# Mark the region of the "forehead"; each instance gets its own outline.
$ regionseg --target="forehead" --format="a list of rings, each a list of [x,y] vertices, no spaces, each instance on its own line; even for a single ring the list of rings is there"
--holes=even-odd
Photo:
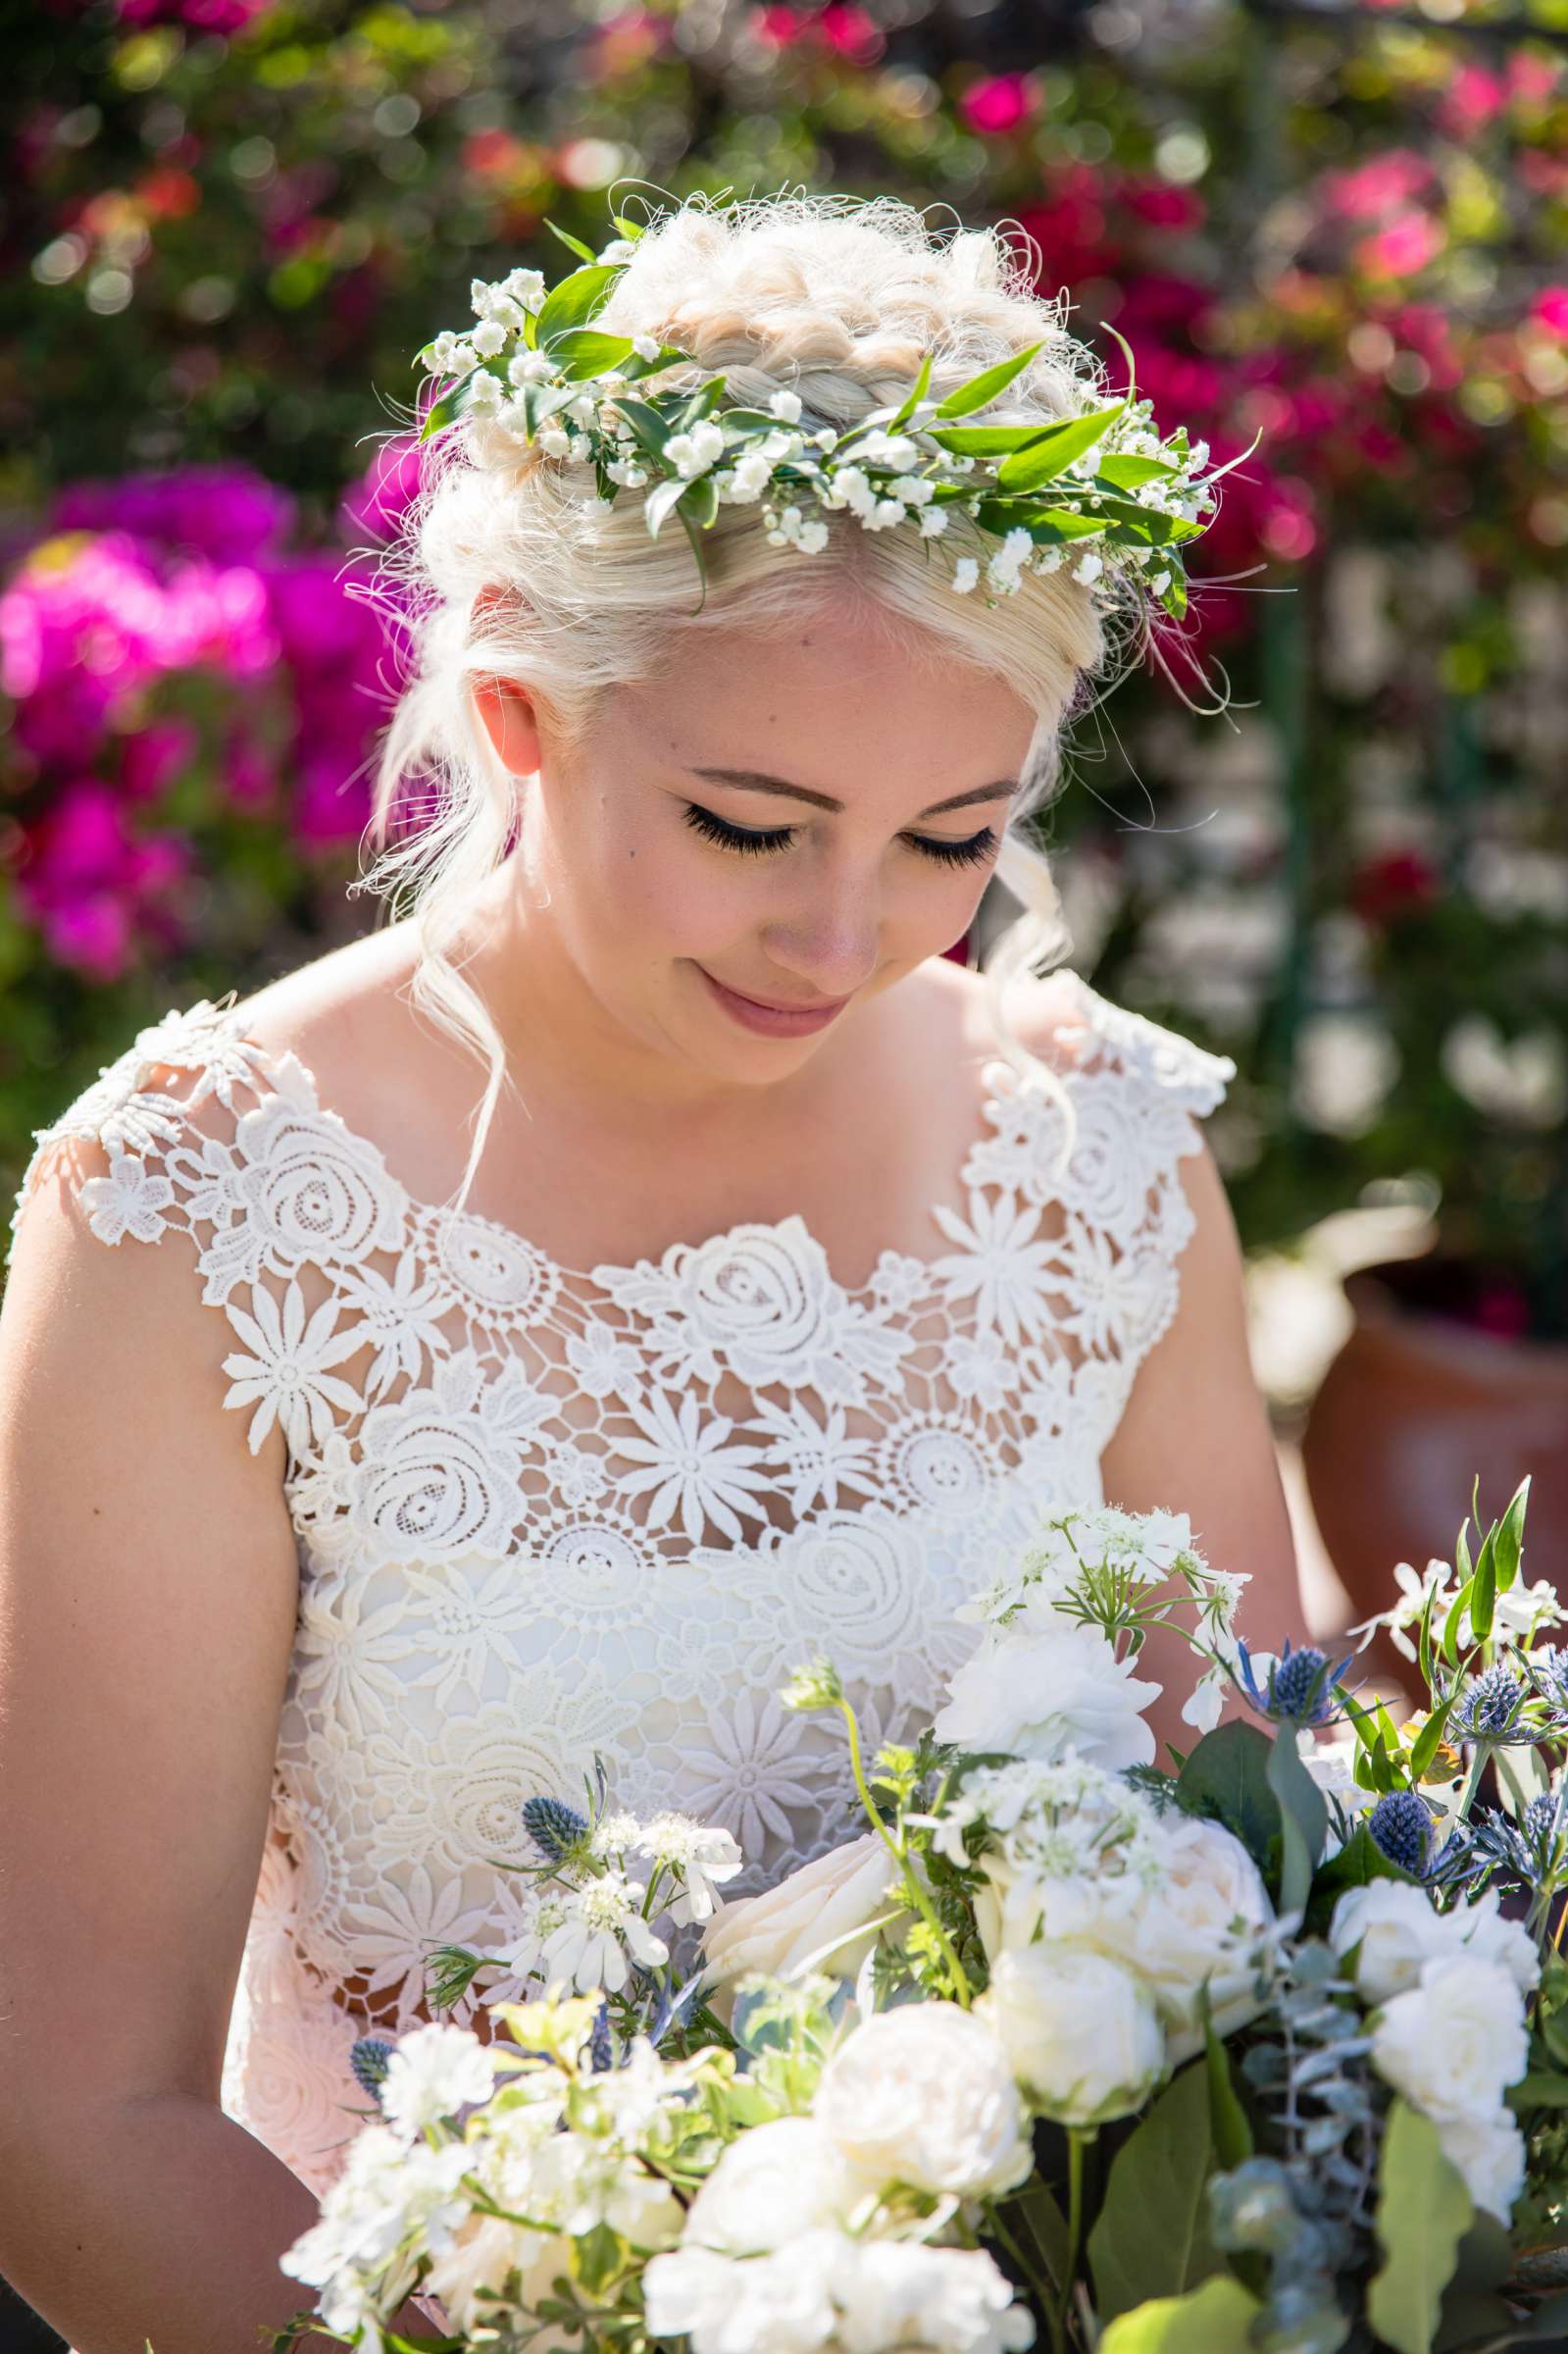
[[[725,628],[673,635],[656,677],[619,690],[609,702],[616,721],[653,756],[680,765],[748,765],[845,798],[858,775],[896,776],[913,785],[933,780],[948,791],[1020,770],[1035,731],[1035,714],[995,672],[979,668],[932,637],[894,632],[862,612],[829,608],[759,628]]]

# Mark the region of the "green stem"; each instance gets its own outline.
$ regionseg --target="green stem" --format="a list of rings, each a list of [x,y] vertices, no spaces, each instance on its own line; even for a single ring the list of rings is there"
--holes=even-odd
[[[1023,2275],[1025,2283],[1046,2318],[1051,2330],[1052,2354],[1066,2354],[1066,2346],[1055,2305],[1052,2282],[1042,2279],[1031,2265],[1017,2238],[1002,2220],[999,2209],[994,2202],[988,2202],[989,2225],[996,2238],[1014,2261]]]
[[[960,2008],[970,2009],[974,1994],[968,1977],[901,1843],[888,1829],[873,1800],[865,1777],[856,1719],[850,1704],[840,1700],[839,1706],[846,1724],[851,1767],[856,1787],[868,1817],[898,1865],[903,1885],[910,1894],[936,1942],[946,1964]]]
[[[1069,2162],[1067,2247],[1060,2306],[1055,2319],[1056,2329],[1065,2344],[1068,2318],[1071,2311],[1083,2231],[1085,2151],[1093,2136],[1070,2125],[1068,2132]]]

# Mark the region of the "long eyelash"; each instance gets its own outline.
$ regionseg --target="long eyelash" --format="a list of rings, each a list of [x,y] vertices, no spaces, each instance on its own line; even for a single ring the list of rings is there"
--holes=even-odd
[[[766,830],[748,830],[733,827],[701,805],[689,802],[684,805],[684,819],[699,835],[719,845],[745,854],[761,855],[785,848],[798,829],[790,827]],[[912,835],[903,837],[911,846],[940,865],[965,866],[984,863],[997,846],[993,829],[986,828],[970,839],[949,843]]]

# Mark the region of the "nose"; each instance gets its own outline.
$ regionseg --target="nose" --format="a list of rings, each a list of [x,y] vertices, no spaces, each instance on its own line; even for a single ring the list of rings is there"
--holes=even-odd
[[[770,963],[802,990],[825,998],[845,998],[866,983],[878,969],[880,946],[880,909],[876,883],[864,875],[834,875],[819,869],[798,904],[764,927],[763,944]]]

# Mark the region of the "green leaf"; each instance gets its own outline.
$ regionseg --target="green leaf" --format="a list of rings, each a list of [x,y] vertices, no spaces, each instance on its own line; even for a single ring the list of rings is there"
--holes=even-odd
[[[1250,2325],[1260,2310],[1258,2301],[1229,2276],[1212,2277],[1193,2294],[1148,2303],[1114,2320],[1099,2341],[1098,2354],[1248,2354]]]
[[[924,357],[915,384],[903,401],[887,420],[887,430],[892,433],[904,425],[927,394],[933,370],[934,352],[928,351]]]
[[[1440,2319],[1442,2292],[1455,2272],[1459,2250],[1473,2220],[1472,2202],[1460,2176],[1442,2154],[1436,2125],[1403,2101],[1396,2098],[1390,2113],[1380,2166],[1376,2230],[1384,2261],[1368,2289],[1367,2317],[1379,2336],[1398,2354],[1431,2354]]]
[[[620,366],[634,355],[632,337],[613,335],[591,329],[574,329],[563,332],[552,343],[551,356],[571,380],[580,382]]]
[[[630,2251],[626,2242],[608,2224],[598,2223],[571,2241],[574,2272],[591,2296],[600,2295],[623,2269]]]
[[[1226,2048],[1214,2031],[1205,1988],[1203,1998],[1206,2066],[1209,2099],[1211,2140],[1220,2171],[1231,2172],[1253,2155],[1254,2141],[1250,2124],[1237,2092]]]
[[[645,225],[617,214],[612,214],[613,223],[619,234],[628,241],[634,242],[643,235]]]
[[[1422,1780],[1442,1742],[1448,1716],[1457,1695],[1452,1692],[1431,1714],[1412,1745],[1409,1762],[1409,1769],[1412,1781],[1418,1783]]]
[[[624,265],[595,265],[576,271],[558,282],[534,317],[537,342],[541,347],[562,331],[586,325],[605,302],[621,275]]]
[[[1101,534],[1105,528],[1100,518],[1072,510],[1051,510],[1041,513],[1034,502],[982,495],[975,518],[986,529],[1001,534],[1017,526],[1026,530],[1037,544],[1059,544]]]
[[[1031,490],[1059,476],[1073,460],[1095,445],[1125,409],[1126,401],[1083,417],[1064,420],[1030,447],[1004,459],[996,470],[996,486],[1003,490]]]
[[[1345,1890],[1385,1878],[1416,1885],[1413,1876],[1391,1862],[1373,1841],[1364,1823],[1358,1824],[1340,1850],[1320,1865],[1313,1881],[1312,1906],[1314,1919],[1324,1908],[1332,1912],[1334,1900]]]
[[[1206,2063],[1192,2063],[1174,2079],[1120,2149],[1110,2167],[1104,2200],[1087,2243],[1097,2313],[1103,2318],[1127,2312],[1150,2298],[1178,2296],[1225,2267],[1207,2229],[1206,2185],[1213,2160],[1209,2073]]]
[[[656,538],[664,523],[689,487],[683,478],[675,478],[655,484],[647,492],[644,502],[644,515],[649,536]]]
[[[1541,2108],[1568,2109],[1568,2075],[1544,2071],[1532,2071],[1506,2090],[1505,2098],[1509,2107],[1519,2113]]]
[[[1507,1593],[1518,1577],[1522,1553],[1523,1528],[1527,1510],[1530,1475],[1525,1475],[1510,1502],[1496,1534],[1496,1580],[1498,1593]]]
[[[1312,1876],[1326,1841],[1328,1819],[1326,1799],[1300,1758],[1295,1727],[1282,1724],[1271,1746],[1267,1771],[1269,1785],[1282,1805],[1283,1842],[1278,1905],[1281,1912],[1303,1914],[1311,1891]]]
[[[1198,1741],[1177,1779],[1176,1796],[1185,1812],[1216,1818],[1237,1836],[1266,1874],[1276,1861],[1282,1836],[1282,1809],[1268,1781],[1270,1742],[1256,1727],[1235,1719],[1216,1728]]]
[[[1134,489],[1157,479],[1175,480],[1178,470],[1162,460],[1129,453],[1110,453],[1100,462],[1099,476],[1123,490]]]
[[[930,430],[930,438],[953,453],[981,456],[1004,455],[1030,446],[1054,431],[1054,427],[1033,424],[1012,426],[963,426]]]
[[[545,225],[559,240],[582,261],[592,266],[597,258],[592,249],[575,235],[565,230],[546,217]]]
[[[672,430],[657,409],[647,402],[624,394],[616,395],[616,410],[625,418],[641,447],[651,455],[661,460]]]
[[[687,483],[681,504],[682,513],[703,529],[710,526],[717,516],[719,507],[718,487],[711,475],[702,475]]]
[[[986,370],[947,395],[936,407],[935,415],[939,418],[965,415],[985,406],[1022,373],[1043,345],[1043,338],[1016,355]]]
[[[1495,1527],[1489,1529],[1483,1541],[1472,1583],[1470,1617],[1472,1638],[1477,1642],[1485,1642],[1491,1634],[1496,1595]]]

